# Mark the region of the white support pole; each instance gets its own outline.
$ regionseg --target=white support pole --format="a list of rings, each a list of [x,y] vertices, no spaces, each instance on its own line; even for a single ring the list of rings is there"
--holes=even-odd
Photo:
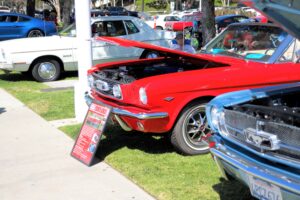
[[[83,122],[86,113],[88,109],[84,99],[84,93],[89,89],[87,81],[87,70],[92,67],[92,55],[91,32],[91,27],[90,4],[90,0],[75,0],[75,14],[76,24],[77,46],[78,70],[79,81],[75,85],[75,113],[77,121]]]
[[[199,10],[201,13],[202,9],[202,0],[199,0]]]

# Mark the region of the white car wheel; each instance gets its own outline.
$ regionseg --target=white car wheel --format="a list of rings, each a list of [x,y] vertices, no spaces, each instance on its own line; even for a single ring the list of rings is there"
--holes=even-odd
[[[54,81],[58,79],[61,73],[61,70],[60,65],[56,60],[50,59],[42,59],[38,61],[37,61],[32,70],[32,75],[36,81],[43,82]]]

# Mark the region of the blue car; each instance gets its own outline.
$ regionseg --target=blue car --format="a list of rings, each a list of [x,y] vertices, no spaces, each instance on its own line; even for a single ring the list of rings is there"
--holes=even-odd
[[[45,21],[25,15],[14,13],[0,13],[0,40],[14,39],[18,38],[33,37],[37,37],[46,36],[57,35],[57,31],[55,23],[51,21]]]
[[[300,112],[300,83],[296,83],[280,86],[240,91],[226,94],[219,96],[214,99],[207,105],[206,112],[208,118],[209,124],[213,131],[213,136],[210,140],[210,151],[224,178],[228,180],[236,179],[248,186],[253,196],[259,199],[270,200],[284,200],[282,199],[296,200],[300,200]]]
[[[218,166],[222,174],[227,180],[236,179],[248,186],[252,195],[258,199],[269,200],[300,200],[300,83],[290,83],[277,86],[240,91],[224,94],[215,98],[207,104],[206,111],[207,118],[212,131],[212,136],[210,139],[210,150],[214,160]],[[247,5],[264,12],[274,22],[280,24],[291,34],[297,38],[288,49],[289,55],[285,56],[292,56],[291,66],[300,61],[300,27],[298,21],[300,14],[300,5],[298,1],[293,2],[289,1],[275,0],[270,1],[262,0],[246,0]]]

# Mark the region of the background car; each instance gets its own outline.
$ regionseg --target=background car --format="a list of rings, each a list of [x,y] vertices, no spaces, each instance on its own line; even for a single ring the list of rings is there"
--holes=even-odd
[[[14,13],[0,13],[0,40],[4,40],[11,39],[29,37],[37,37],[46,36],[57,35],[57,30],[54,22],[45,21],[35,18],[20,14]]]
[[[198,23],[200,22],[202,17],[202,13],[200,12],[194,12],[194,13],[186,15],[184,15],[180,21],[170,21],[165,24],[167,30],[176,31],[182,31],[186,29],[191,30],[193,27],[193,22],[197,22]]]
[[[91,10],[91,15],[92,17],[105,16],[121,16],[119,15],[125,16],[129,16],[138,17],[138,12],[134,11],[130,11],[123,7],[116,7],[111,6],[101,9],[97,9]]]
[[[61,32],[61,36],[57,36],[38,38],[30,38],[14,40],[4,41],[0,43],[1,55],[0,69],[8,71],[12,71],[27,72],[32,75],[35,80],[43,82],[57,80],[63,71],[72,71],[77,70],[77,42],[75,25],[71,25]],[[171,33],[167,33],[163,31],[156,31],[151,28],[141,20],[139,18],[127,16],[105,16],[105,17],[92,18],[91,26],[93,37],[103,36],[114,37],[120,37],[138,41],[141,41],[157,45],[169,47],[170,42],[175,36]],[[139,49],[134,49],[130,51],[126,48],[108,44],[108,43],[92,40],[93,64],[102,63],[109,61],[113,61],[134,58],[143,58],[151,56],[158,56],[153,52],[146,51]]]
[[[11,12],[11,9],[9,7],[5,6],[0,6],[0,12],[7,12],[7,13]]]
[[[104,41],[129,47],[137,47],[160,53],[161,58],[125,61],[116,63],[107,63],[97,65],[88,71],[91,89],[91,96],[85,98],[94,100],[103,106],[109,106],[112,110],[112,115],[124,130],[134,130],[146,133],[170,134],[171,141],[175,148],[181,153],[190,155],[201,154],[209,152],[208,139],[211,132],[207,123],[205,112],[205,106],[213,97],[226,92],[277,84],[285,82],[300,81],[300,64],[291,65],[288,47],[292,46],[294,39],[280,28],[272,24],[249,23],[231,24],[231,25],[208,44],[200,54],[192,54],[119,38],[103,38]],[[254,46],[256,40],[263,41],[263,37],[265,41]]]
[[[173,22],[182,20],[177,16],[175,15],[157,15],[152,17],[154,18],[150,20],[147,20],[146,23],[151,27],[155,29],[162,30],[163,30],[167,27],[165,25],[166,23],[167,22]]]
[[[237,23],[242,22],[245,20],[250,19],[246,16],[241,15],[237,15],[231,14],[233,15],[226,15],[218,16],[215,18],[216,28],[218,33],[225,29],[227,26],[233,23]]]

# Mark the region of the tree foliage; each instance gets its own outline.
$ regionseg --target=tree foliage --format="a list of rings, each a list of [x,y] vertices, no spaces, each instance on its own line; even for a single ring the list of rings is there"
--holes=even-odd
[[[163,0],[157,0],[150,2],[146,3],[147,6],[151,8],[160,9],[166,9],[167,7],[167,2]]]

